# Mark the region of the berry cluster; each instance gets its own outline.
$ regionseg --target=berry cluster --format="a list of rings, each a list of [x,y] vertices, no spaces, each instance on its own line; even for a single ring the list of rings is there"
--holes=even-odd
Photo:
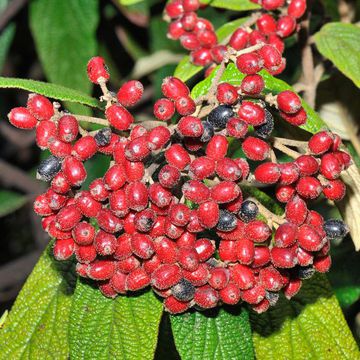
[[[42,217],[43,227],[55,241],[53,252],[57,261],[76,257],[76,271],[80,276],[94,280],[105,296],[112,297],[149,286],[164,299],[164,306],[170,313],[181,313],[193,306],[203,309],[211,308],[221,304],[236,304],[243,300],[259,313],[276,303],[281,290],[289,299],[299,291],[303,279],[311,277],[315,271],[327,272],[331,263],[329,254],[330,239],[343,238],[348,232],[346,225],[338,220],[325,220],[317,212],[308,209],[306,201],[319,197],[321,192],[332,201],[342,199],[346,188],[338,178],[351,161],[349,155],[340,150],[340,138],[326,131],[314,135],[308,143],[271,137],[274,126],[273,107],[294,126],[306,122],[306,114],[297,95],[289,91],[250,100],[231,84],[223,83],[215,86],[217,92],[206,100],[213,106],[203,106],[191,98],[188,87],[179,79],[170,76],[162,82],[163,97],[154,104],[154,114],[160,121],[168,121],[176,114],[182,116],[175,126],[157,121],[136,122],[129,109],[141,99],[144,87],[137,81],[126,82],[115,95],[106,88],[109,74],[102,58],[96,56],[88,62],[88,78],[103,90],[102,100],[106,102],[105,119],[85,117],[64,112],[42,95],[30,94],[26,108],[13,108],[9,114],[9,120],[14,126],[25,129],[36,129],[36,142],[41,149],[48,149],[52,155],[40,163],[37,177],[50,183],[50,188],[35,200],[34,211]],[[276,198],[287,203],[284,216],[274,215],[253,197],[244,199],[240,184],[244,181],[251,184],[277,185]],[[93,179],[87,190],[83,185],[87,175],[84,163],[98,153],[107,154],[111,159],[110,166],[102,178]],[[246,158],[232,159],[229,155],[230,141],[241,145]],[[293,162],[279,164],[274,149],[295,157]],[[99,130],[88,132],[81,127],[81,121],[93,122],[104,126]],[[247,159],[260,163],[252,173]]]
[[[197,16],[197,12],[201,7],[199,0],[172,0],[165,6],[165,19],[169,20],[168,37],[174,40],[178,40],[185,49],[190,51],[190,57],[193,64],[200,66],[209,66],[208,73],[226,58],[229,47],[234,54],[250,46],[255,47],[245,53],[235,57],[234,61],[242,73],[253,76],[263,68],[267,69],[271,74],[278,74],[282,72],[286,63],[282,56],[284,49],[284,39],[293,34],[297,28],[297,20],[303,16],[306,10],[306,0],[292,0],[287,3],[283,0],[251,0],[259,5],[267,12],[257,13],[245,24],[237,29],[231,36],[227,44],[219,44],[213,25],[206,19]],[[251,82],[251,77],[246,81]],[[251,28],[254,24],[256,28]]]

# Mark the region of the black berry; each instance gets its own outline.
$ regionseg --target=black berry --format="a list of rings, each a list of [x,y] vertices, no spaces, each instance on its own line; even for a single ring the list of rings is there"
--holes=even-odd
[[[94,137],[95,140],[98,146],[105,146],[109,144],[110,143],[111,135],[112,133],[110,128],[103,128],[98,131]]]
[[[266,291],[265,298],[269,301],[270,305],[271,306],[275,306],[279,299],[279,294],[278,292],[274,292]]]
[[[214,126],[215,128],[219,128],[221,129],[225,128],[227,123],[230,118],[234,116],[234,112],[231,106],[223,105],[221,105],[212,110],[208,116],[208,122]]]
[[[294,269],[296,276],[297,277],[303,280],[308,279],[309,279],[314,275],[316,271],[315,270],[312,266],[309,266],[305,267],[298,267]]]
[[[257,126],[254,127],[255,133],[258,136],[265,139],[266,138],[267,138],[270,136],[274,129],[274,119],[272,114],[266,108],[265,110],[265,114],[266,122],[261,125]]]
[[[253,201],[249,200],[243,202],[240,209],[238,214],[241,220],[247,223],[255,219],[258,214],[259,210],[257,205]]]
[[[237,220],[236,215],[226,210],[220,210],[220,212],[219,221],[217,225],[217,229],[221,231],[231,231],[236,228],[237,224]]]
[[[325,222],[323,226],[325,232],[328,238],[333,239],[342,239],[348,234],[349,230],[348,226],[343,222],[344,221],[334,219],[330,219],[326,221]]]
[[[185,279],[181,279],[178,283],[171,288],[172,295],[178,300],[181,301],[189,301],[193,299],[195,291],[195,287],[193,286],[191,282]]]
[[[203,133],[200,139],[201,142],[208,142],[213,137],[214,133],[214,128],[212,124],[211,125],[208,121],[204,121],[202,122],[204,129]]]
[[[37,173],[37,178],[42,180],[45,181],[49,181],[60,171],[61,167],[61,163],[60,159],[54,156],[49,156],[49,157],[41,161],[40,165],[38,166]]]

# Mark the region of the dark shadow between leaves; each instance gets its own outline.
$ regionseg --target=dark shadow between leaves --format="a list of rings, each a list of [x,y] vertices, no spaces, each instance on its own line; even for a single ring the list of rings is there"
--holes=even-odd
[[[250,318],[252,329],[260,335],[264,337],[270,336],[275,332],[280,330],[284,322],[288,319],[296,319],[304,310],[306,306],[315,303],[322,298],[329,298],[333,295],[324,274],[316,274],[313,278],[304,281],[301,291],[293,299],[289,301],[282,294],[277,304],[264,313],[262,314],[257,314],[250,310]]]

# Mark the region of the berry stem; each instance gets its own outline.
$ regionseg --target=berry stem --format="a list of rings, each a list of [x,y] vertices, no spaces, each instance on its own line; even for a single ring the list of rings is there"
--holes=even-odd
[[[273,147],[285,154],[290,156],[291,157],[295,159],[302,155],[298,152],[289,148],[283,144],[284,143],[278,141],[275,139],[273,143]]]
[[[283,144],[284,145],[297,147],[302,149],[307,150],[308,146],[308,142],[304,141],[302,141],[294,140],[286,138],[274,137],[274,141],[275,140],[278,142]]]
[[[258,207],[260,214],[261,214],[268,220],[270,220],[270,222],[280,225],[286,222],[285,218],[281,216],[279,216],[273,213],[269,210],[256,199],[251,197],[247,199],[250,200],[254,202]]]
[[[80,121],[97,124],[107,126],[109,126],[109,122],[107,120],[99,118],[92,117],[80,115],[72,115],[75,116],[78,121]]]

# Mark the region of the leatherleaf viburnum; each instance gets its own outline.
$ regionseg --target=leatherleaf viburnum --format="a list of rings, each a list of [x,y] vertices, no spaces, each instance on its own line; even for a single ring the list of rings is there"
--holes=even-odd
[[[90,81],[100,86],[103,94],[100,99],[106,103],[104,118],[82,116],[62,111],[59,104],[37,94],[30,94],[26,107],[13,108],[8,116],[12,125],[24,129],[35,129],[37,145],[52,154],[38,166],[38,178],[50,183],[49,189],[34,201],[34,211],[42,217],[43,228],[55,241],[53,250],[55,259],[60,261],[75,257],[77,275],[93,280],[105,296],[112,298],[150,286],[155,293],[164,299],[164,308],[171,313],[181,313],[194,306],[204,309],[243,301],[260,314],[275,305],[282,291],[289,300],[299,291],[302,283],[316,272],[327,272],[331,265],[330,240],[342,238],[349,232],[347,226],[340,220],[326,220],[317,212],[309,208],[311,201],[321,196],[337,202],[345,196],[346,188],[339,175],[351,165],[351,158],[342,148],[340,137],[326,130],[313,135],[308,142],[276,137],[272,135],[278,116],[295,127],[305,124],[307,115],[297,94],[288,90],[275,95],[264,93],[264,80],[258,71],[265,69],[272,74],[279,74],[285,67],[283,40],[297,30],[296,22],[306,10],[306,1],[262,1],[263,13],[234,31],[227,45],[218,44],[212,23],[196,15],[200,5],[197,0],[173,0],[166,5],[165,16],[169,23],[169,37],[180,40],[182,45],[191,52],[191,59],[197,65],[207,66],[206,75],[212,71],[216,63],[221,64],[207,95],[192,100],[188,86],[178,78],[166,77],[161,88],[164,97],[156,101],[153,110],[157,120],[138,122],[129,109],[141,100],[145,88],[138,80],[131,80],[122,85],[117,94],[109,91],[107,85],[110,75],[101,56],[90,59],[87,70]],[[245,182],[247,186],[274,186],[276,201],[286,204],[284,216],[275,215],[253,197],[244,197],[242,187]],[[87,189],[83,185],[88,173],[83,163],[100,153],[110,157],[110,165],[103,176],[92,181]],[[239,87],[219,81],[227,62],[233,62],[245,76]],[[243,149],[244,158],[231,158],[230,144],[235,143]],[[97,123],[102,129],[89,132],[80,126],[86,122]],[[293,160],[283,163],[276,157],[280,151]]]

